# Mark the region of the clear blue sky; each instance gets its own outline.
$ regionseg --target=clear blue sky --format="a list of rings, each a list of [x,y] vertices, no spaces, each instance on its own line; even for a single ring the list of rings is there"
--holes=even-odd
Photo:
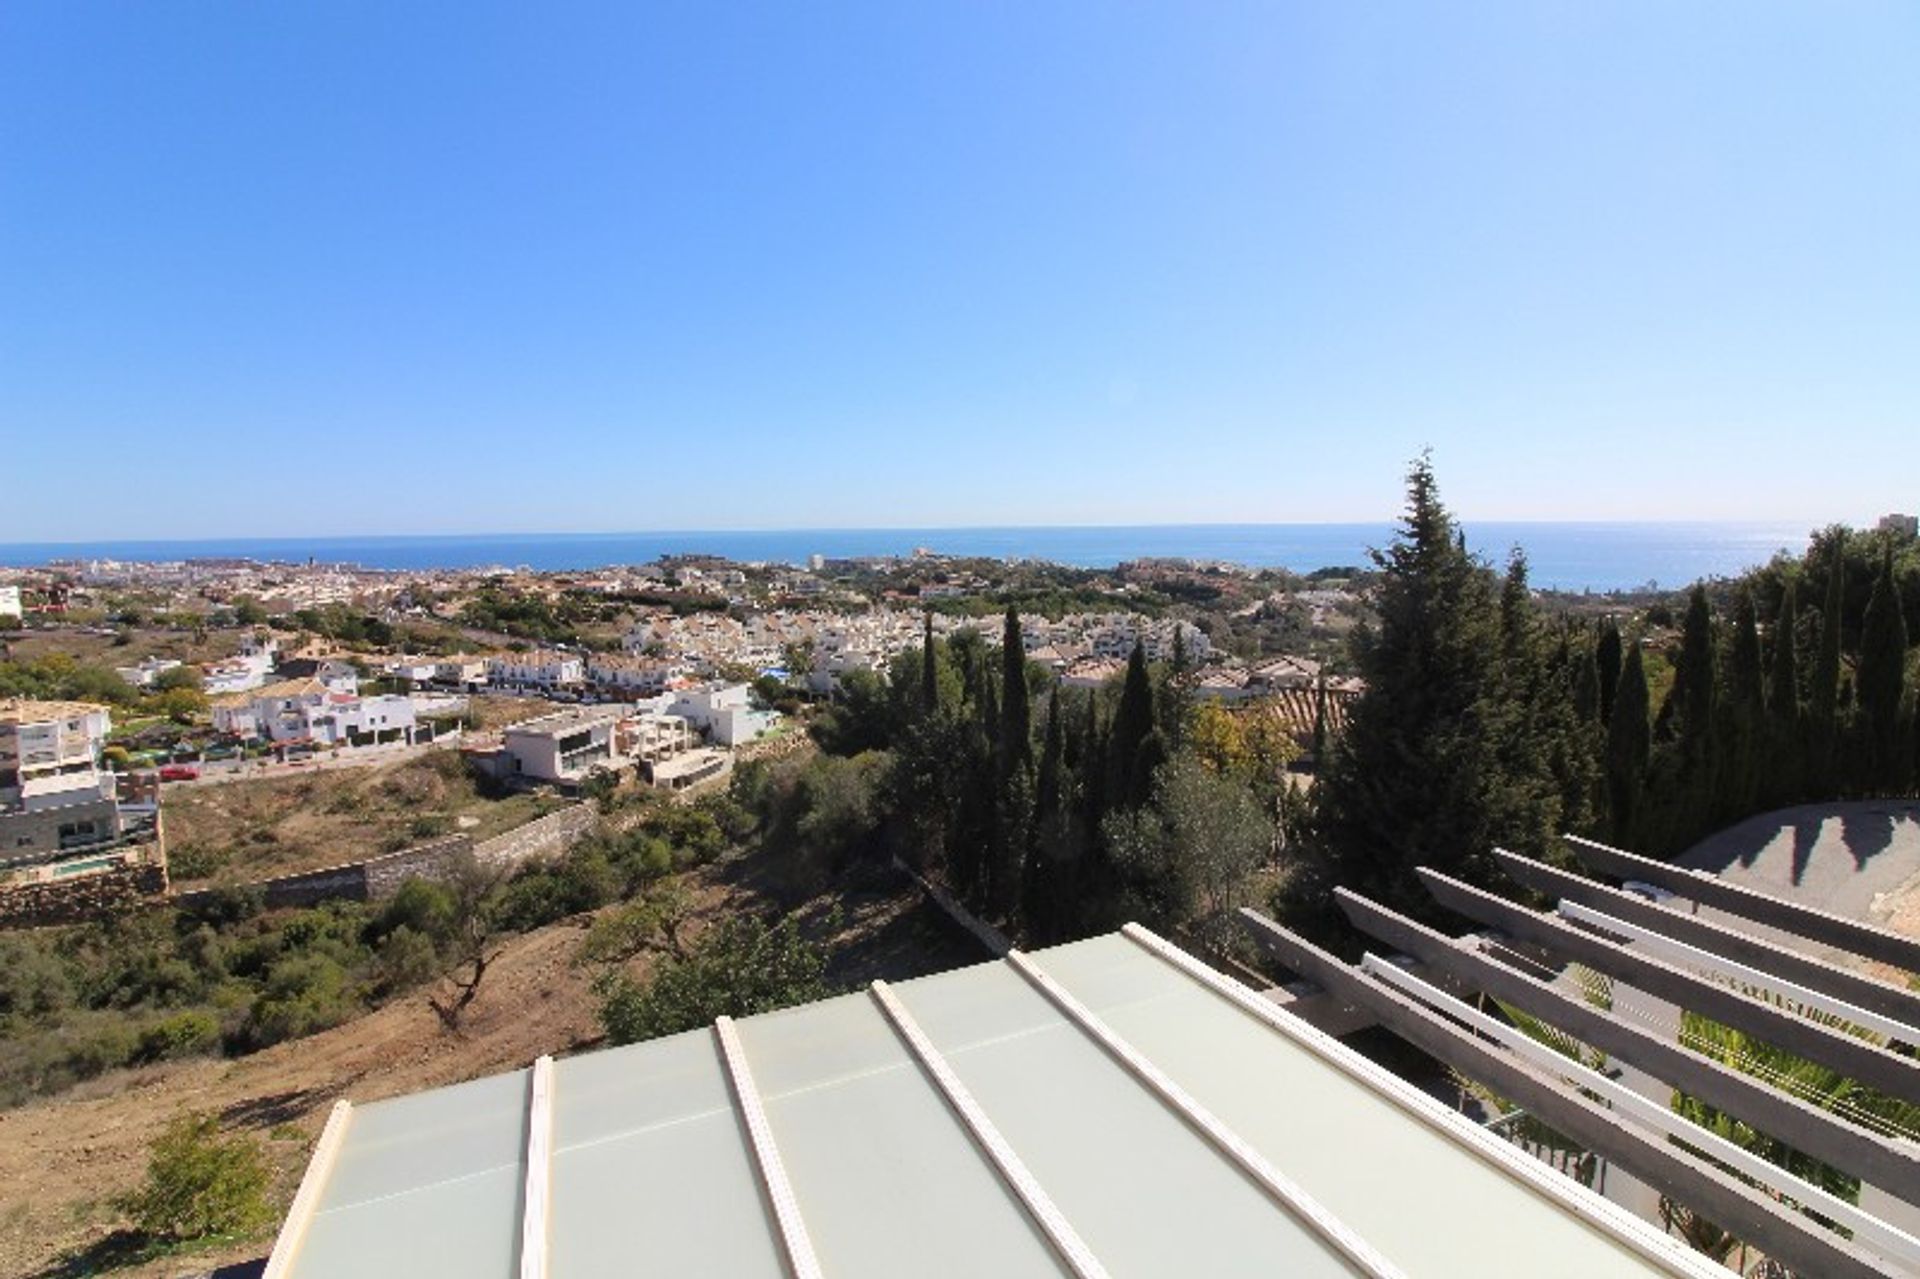
[[[1432,444],[1447,499],[1468,518],[1865,518],[1920,503],[1920,5],[1888,3],[1327,3],[101,4],[12,0],[0,8],[0,539],[544,530],[1375,519],[1396,511],[1406,459]]]

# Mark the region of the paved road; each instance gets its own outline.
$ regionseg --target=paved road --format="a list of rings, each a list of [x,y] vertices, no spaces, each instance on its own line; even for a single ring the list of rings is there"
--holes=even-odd
[[[1896,899],[1920,890],[1920,800],[1881,800],[1810,805],[1759,815],[1706,839],[1677,859],[1682,865],[1714,873],[1733,883],[1859,920],[1885,924]]]
[[[237,781],[298,775],[324,769],[365,767],[393,762],[414,754],[457,746],[461,736],[456,732],[442,735],[433,742],[409,745],[403,742],[344,749],[337,755],[321,751],[302,761],[284,762],[268,758],[244,760],[215,760],[195,765],[201,771],[197,779],[162,783],[163,792],[183,787],[214,785]]]

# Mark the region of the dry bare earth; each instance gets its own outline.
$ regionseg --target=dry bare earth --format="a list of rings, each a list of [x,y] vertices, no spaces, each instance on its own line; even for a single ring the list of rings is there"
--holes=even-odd
[[[565,708],[563,704],[541,698],[504,694],[475,694],[469,698],[469,710],[476,730],[495,730]]]
[[[495,800],[482,797],[457,750],[433,750],[362,768],[342,768],[173,790],[163,796],[163,814],[168,844],[175,852],[176,884],[191,887],[210,882],[242,882],[357,861],[441,835],[466,832],[477,840],[491,838],[560,806],[556,798],[526,793]],[[225,867],[199,880],[177,873],[192,866],[194,858],[178,855],[182,849],[225,858]]]
[[[418,993],[329,1031],[233,1061],[195,1061],[102,1077],[56,1098],[0,1114],[0,1276],[62,1277],[61,1259],[102,1240],[120,1224],[110,1201],[136,1186],[143,1175],[146,1147],[171,1117],[188,1110],[212,1111],[262,1137],[278,1165],[277,1206],[291,1199],[310,1146],[334,1100],[344,1096],[360,1104],[522,1067],[543,1054],[560,1055],[594,1046],[600,1034],[590,987],[594,971],[574,963],[586,918],[554,925],[510,942],[491,970],[459,1037],[447,1035]],[[897,980],[985,959],[913,891],[886,884],[871,891],[822,895],[794,911],[815,928],[838,906],[843,915],[829,979],[852,988],[878,977]],[[753,886],[754,868],[734,860],[689,873],[701,921],[768,904]],[[132,1279],[172,1279],[265,1254],[269,1237],[114,1272]]]
[[[239,651],[243,631],[209,631],[202,640],[189,630],[143,627],[132,630],[129,644],[117,645],[114,636],[97,634],[90,629],[68,628],[48,631],[30,630],[2,637],[18,660],[35,660],[54,653],[64,653],[84,663],[109,666],[131,666],[148,656],[200,663],[228,657]]]

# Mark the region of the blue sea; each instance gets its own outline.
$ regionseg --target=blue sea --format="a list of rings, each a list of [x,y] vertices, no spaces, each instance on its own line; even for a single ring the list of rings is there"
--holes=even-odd
[[[1141,557],[1181,557],[1308,572],[1323,567],[1365,564],[1369,548],[1387,546],[1395,532],[1391,523],[864,529],[284,538],[0,544],[0,565],[34,566],[58,559],[145,561],[221,558],[352,564],[367,568],[408,570],[500,566],[562,571],[651,562],[662,554],[707,553],[742,561],[802,564],[814,553],[830,558],[905,555],[920,547],[946,554],[1045,560],[1080,567],[1105,567]],[[1469,547],[1498,565],[1514,545],[1525,548],[1535,586],[1571,591],[1679,587],[1703,577],[1730,576],[1768,560],[1777,551],[1803,552],[1810,529],[1782,524],[1699,522],[1637,523],[1465,523]]]

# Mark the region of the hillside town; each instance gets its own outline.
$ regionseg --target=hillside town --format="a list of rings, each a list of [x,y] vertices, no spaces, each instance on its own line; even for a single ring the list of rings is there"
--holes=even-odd
[[[3,570],[1,648],[17,653],[59,652],[89,638],[129,694],[163,715],[94,702],[15,698],[0,705],[0,846],[8,885],[36,885],[36,902],[88,891],[88,876],[138,867],[155,892],[166,884],[161,796],[172,787],[435,748],[456,751],[476,777],[507,789],[541,787],[576,796],[598,779],[628,777],[671,793],[727,777],[741,752],[784,732],[787,715],[843,696],[849,680],[882,681],[901,654],[989,627],[970,604],[1019,583],[1050,588],[1065,578],[1086,595],[1148,606],[1015,612],[1026,660],[1074,690],[1117,687],[1136,648],[1151,664],[1176,666],[1195,699],[1267,707],[1303,744],[1341,719],[1363,684],[1316,658],[1364,608],[1363,597],[1338,578],[1326,585],[1214,564],[1143,562],[1098,577],[1041,565],[956,561],[922,551],[907,559],[829,562],[815,556],[805,570],[690,556],[584,574],[495,570],[408,572],[229,560],[136,563],[85,561]],[[1202,591],[1229,602],[1232,616],[1285,618],[1259,641],[1294,652],[1227,651],[1213,642],[1222,620],[1165,601]],[[579,619],[558,639],[538,623],[557,614]],[[490,702],[521,707],[503,723],[482,713]]]

